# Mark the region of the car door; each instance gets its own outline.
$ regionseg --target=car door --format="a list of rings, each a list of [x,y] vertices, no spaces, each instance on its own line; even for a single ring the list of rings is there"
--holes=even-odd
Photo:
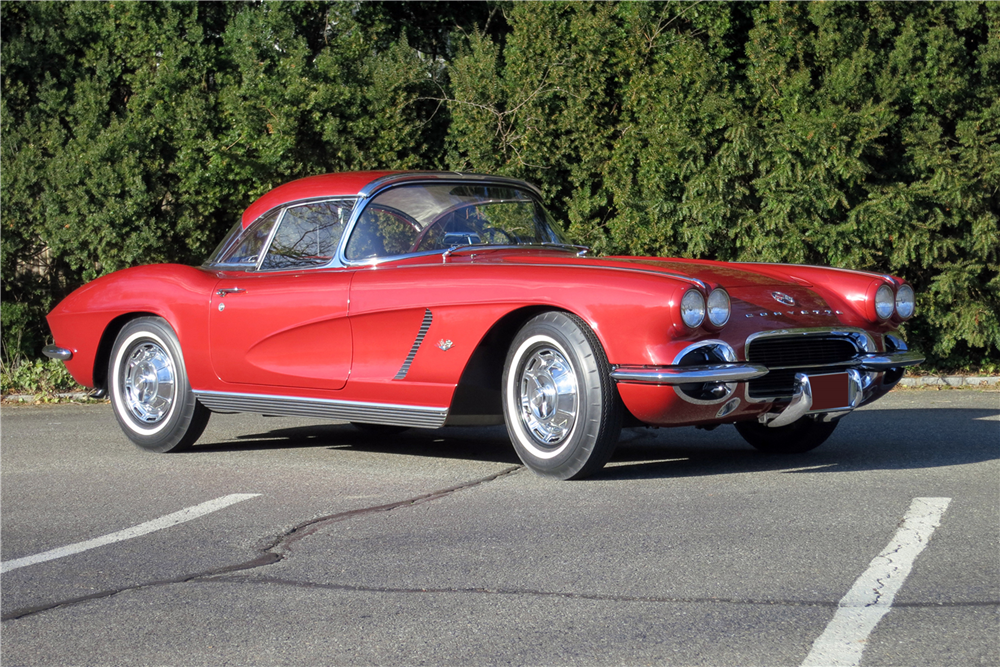
[[[353,202],[340,200],[293,205],[264,217],[248,229],[223,265],[210,302],[210,338],[212,367],[221,380],[235,384],[334,390],[343,388],[350,372],[352,353],[351,327],[348,318],[349,289],[354,270],[347,268],[324,268],[334,256]]]

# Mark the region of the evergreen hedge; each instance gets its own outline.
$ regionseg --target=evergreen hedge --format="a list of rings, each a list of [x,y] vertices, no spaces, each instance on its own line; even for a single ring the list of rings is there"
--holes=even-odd
[[[371,168],[463,169],[522,177],[541,186],[551,208],[576,237],[599,252],[827,264],[903,275],[918,288],[918,314],[905,333],[939,368],[996,367],[1000,358],[1000,3],[327,3],[115,3],[2,3],[2,119],[0,272],[4,360],[36,357],[45,340],[44,314],[71,289],[106,272],[149,262],[199,263],[252,199],[282,182],[314,173]]]

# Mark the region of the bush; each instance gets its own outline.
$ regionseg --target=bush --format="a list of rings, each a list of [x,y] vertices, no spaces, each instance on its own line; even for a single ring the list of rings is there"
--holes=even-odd
[[[75,382],[61,361],[36,359],[32,360],[20,359],[13,362],[0,364],[0,393],[4,396],[12,394],[25,394],[50,396],[54,394],[75,391],[87,391]]]
[[[537,183],[574,236],[600,253],[661,254],[729,260],[816,263],[903,275],[918,289],[918,316],[905,328],[910,341],[942,369],[1000,363],[1000,3],[271,3],[0,3],[3,56],[0,272],[4,355],[36,356],[47,333],[42,315],[72,288],[118,268],[152,262],[199,263],[252,200],[279,183],[315,173],[372,168],[448,168],[517,176]]]

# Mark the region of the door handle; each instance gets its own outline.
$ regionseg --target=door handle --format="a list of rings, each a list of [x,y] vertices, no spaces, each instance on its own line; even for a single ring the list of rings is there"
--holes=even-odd
[[[242,293],[246,292],[247,290],[239,288],[224,288],[217,290],[216,294],[224,298],[227,294],[231,294]]]

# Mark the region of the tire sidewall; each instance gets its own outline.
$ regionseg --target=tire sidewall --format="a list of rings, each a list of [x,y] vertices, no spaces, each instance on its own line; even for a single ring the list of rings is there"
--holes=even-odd
[[[812,450],[824,443],[832,434],[838,423],[837,421],[829,422],[816,421],[811,417],[806,416],[793,423],[776,428],[771,428],[756,422],[737,422],[736,429],[746,441],[761,452],[778,455],[801,454]]]
[[[575,477],[585,466],[592,467],[591,457],[598,444],[602,426],[603,402],[613,397],[603,395],[598,377],[599,369],[594,360],[596,352],[578,324],[564,313],[547,313],[528,322],[516,336],[509,349],[503,373],[503,409],[509,435],[521,460],[539,474],[565,479]],[[521,416],[520,379],[524,366],[533,353],[544,346],[558,350],[572,367],[577,385],[577,415],[568,435],[552,450],[540,444],[528,430]]]
[[[149,451],[162,452],[174,450],[183,438],[191,421],[195,401],[189,387],[180,347],[175,334],[166,322],[159,318],[140,318],[125,325],[119,334],[112,349],[108,374],[111,400],[115,417],[128,438],[138,446]],[[154,425],[148,426],[139,421],[131,412],[124,397],[123,388],[124,366],[136,347],[145,342],[155,343],[168,355],[173,369],[174,378],[170,407],[166,416]]]

